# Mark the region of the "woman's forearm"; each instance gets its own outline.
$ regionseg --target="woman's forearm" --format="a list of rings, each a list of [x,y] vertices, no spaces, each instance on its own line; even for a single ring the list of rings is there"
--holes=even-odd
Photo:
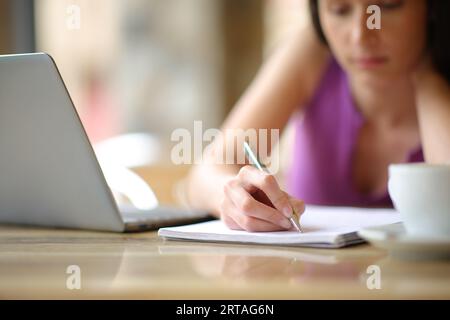
[[[437,74],[433,73],[429,73],[419,83],[417,89],[417,109],[424,153],[426,162],[436,164],[445,163],[450,164],[450,87],[444,78]]]

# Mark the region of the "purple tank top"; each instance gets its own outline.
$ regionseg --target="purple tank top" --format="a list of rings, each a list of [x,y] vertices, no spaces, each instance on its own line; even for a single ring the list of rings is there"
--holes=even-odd
[[[303,117],[295,117],[293,120],[295,124],[295,142],[291,169],[287,179],[289,193],[309,204],[341,206],[382,207],[392,207],[392,202],[386,190],[381,196],[373,196],[359,192],[353,184],[352,175],[352,156],[358,136],[358,133],[364,122],[363,116],[357,109],[353,101],[347,77],[345,73],[334,59],[332,59],[314,96],[309,105],[305,109]],[[409,154],[405,162],[423,162],[423,156],[421,148]]]

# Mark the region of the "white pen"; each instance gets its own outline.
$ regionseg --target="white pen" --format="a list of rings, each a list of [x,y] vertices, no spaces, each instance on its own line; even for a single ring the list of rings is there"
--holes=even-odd
[[[258,169],[261,171],[268,173],[266,174],[271,174],[266,168],[262,166],[246,141],[244,141],[244,152],[251,164],[252,164]],[[299,221],[293,218],[296,217],[296,214],[293,207],[291,206],[292,211],[293,213],[289,219],[292,225],[296,228],[298,232],[303,232],[300,225]]]

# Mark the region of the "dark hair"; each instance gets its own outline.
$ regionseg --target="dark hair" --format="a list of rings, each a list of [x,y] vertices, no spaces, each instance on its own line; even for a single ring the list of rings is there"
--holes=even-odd
[[[428,19],[427,26],[427,45],[433,63],[436,69],[450,82],[450,44],[447,33],[450,29],[450,1],[444,0],[426,0],[427,2]],[[320,40],[327,45],[327,41],[322,29],[320,22],[318,6],[318,0],[309,0],[310,10],[313,25]]]

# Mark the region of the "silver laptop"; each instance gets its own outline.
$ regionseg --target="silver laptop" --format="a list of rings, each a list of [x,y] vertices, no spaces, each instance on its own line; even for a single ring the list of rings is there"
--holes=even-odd
[[[195,222],[210,219],[206,212],[185,210],[160,206],[150,210],[129,209],[121,212],[107,183],[66,88],[53,60],[49,55],[42,53],[0,56],[0,223],[32,225],[54,227],[98,230],[122,232],[150,230],[165,226]]]

